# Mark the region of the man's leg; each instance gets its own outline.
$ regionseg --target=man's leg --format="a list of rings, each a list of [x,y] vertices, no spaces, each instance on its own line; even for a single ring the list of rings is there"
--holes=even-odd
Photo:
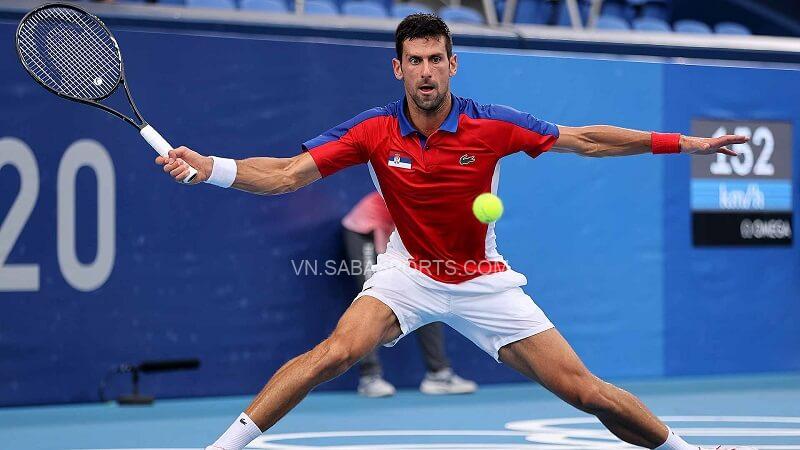
[[[311,389],[343,373],[366,354],[380,344],[390,342],[401,335],[401,329],[397,318],[390,308],[372,296],[362,296],[353,303],[342,316],[332,335],[308,352],[289,361],[278,370],[244,412],[262,432],[271,427],[303,399]],[[237,420],[210,448],[218,448],[226,450],[242,450],[250,441],[241,443]]]
[[[578,409],[594,415],[615,435],[622,440],[631,444],[652,449],[664,444],[668,436],[668,428],[633,395],[594,376],[584,365],[572,348],[555,328],[543,332],[502,347],[499,352],[501,361],[539,383],[565,401]],[[672,435],[673,440],[678,440],[672,448],[681,448],[686,443],[676,436]],[[687,448],[697,449],[696,445]]]

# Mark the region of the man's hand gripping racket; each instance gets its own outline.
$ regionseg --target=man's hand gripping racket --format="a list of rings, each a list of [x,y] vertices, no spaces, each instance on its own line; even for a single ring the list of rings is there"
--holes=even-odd
[[[164,157],[159,155],[155,160],[156,164],[163,166],[163,170],[171,176],[175,181],[187,183],[186,178],[192,176],[188,183],[194,184],[203,182],[209,179],[213,166],[213,160],[209,157],[204,156],[186,147],[182,146],[168,152],[168,156]],[[193,167],[198,168],[194,173],[190,169]]]

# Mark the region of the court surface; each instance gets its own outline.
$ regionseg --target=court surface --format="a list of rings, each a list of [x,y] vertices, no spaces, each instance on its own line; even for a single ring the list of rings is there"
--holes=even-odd
[[[601,429],[595,420],[565,405],[539,386],[532,384],[483,386],[477,394],[457,397],[430,397],[408,389],[389,399],[364,399],[350,392],[314,393],[267,434],[253,442],[249,448],[310,450],[315,449],[340,450],[382,449],[403,450],[435,449],[440,450],[510,449],[551,450],[625,448]],[[248,403],[250,396],[180,400],[161,400],[151,407],[121,407],[111,404],[104,404],[0,409],[0,450],[51,449],[178,449],[201,448],[215,439]],[[616,383],[636,394],[691,442],[702,444],[729,443],[755,444],[762,449],[800,449],[800,374],[634,381]]]

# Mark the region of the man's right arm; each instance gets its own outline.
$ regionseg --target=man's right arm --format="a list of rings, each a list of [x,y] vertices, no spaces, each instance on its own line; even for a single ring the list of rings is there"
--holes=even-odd
[[[262,157],[250,158],[236,161],[237,167],[237,174],[232,187],[245,191],[262,195],[274,195],[292,192],[321,178],[321,175],[311,155],[307,151],[290,158],[278,158]]]
[[[231,187],[241,190],[261,195],[273,195],[292,192],[321,178],[321,175],[311,155],[307,151],[290,158],[255,157],[235,161],[235,171],[231,170],[231,176],[235,175]],[[184,161],[196,169],[198,173],[192,181],[192,185],[207,181],[215,171],[214,165],[223,163],[218,159],[212,159],[185,147],[180,147],[169,152],[169,158],[157,157],[156,163],[163,166],[163,170],[167,173],[176,181],[181,182],[188,174],[188,169]],[[217,173],[222,167],[217,167]]]
[[[368,162],[371,140],[367,122],[379,125],[383,122],[369,122],[373,119],[386,116],[385,110],[381,108],[373,108],[351,119],[302,144],[303,152],[296,156],[289,158],[258,157],[235,161],[230,159],[204,156],[186,147],[180,147],[170,151],[167,158],[157,157],[156,161],[175,181],[182,182],[189,174],[189,168],[183,161],[195,168],[198,173],[192,180],[192,184],[206,182],[223,187],[233,187],[244,191],[262,195],[280,194],[294,191],[319,179],[351,166]]]

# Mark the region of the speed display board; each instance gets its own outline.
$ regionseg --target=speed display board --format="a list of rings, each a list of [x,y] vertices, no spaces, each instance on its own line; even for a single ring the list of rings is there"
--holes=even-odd
[[[744,135],[750,137],[750,142],[732,146],[739,154],[738,158],[717,153],[715,158],[692,158],[691,199],[693,230],[693,242],[695,246],[747,246],[770,245],[789,246],[792,242],[792,127],[790,123],[775,121],[696,119],[692,121],[692,134],[696,136],[711,136],[716,137],[726,134]]]

